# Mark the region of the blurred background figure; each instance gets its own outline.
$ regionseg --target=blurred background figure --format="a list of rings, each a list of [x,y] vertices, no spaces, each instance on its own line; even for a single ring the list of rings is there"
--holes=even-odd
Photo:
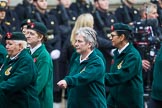
[[[118,8],[115,10],[115,16],[116,16],[118,21],[126,24],[131,24],[132,22],[140,19],[139,11],[135,8],[133,7],[136,3],[136,0],[121,0],[122,5]]]
[[[0,69],[1,71],[1,67],[4,62],[5,62],[7,54],[7,50],[6,49],[2,44],[2,42],[1,44],[3,36],[2,33],[2,29],[0,29],[0,50],[1,48],[0,53]]]
[[[31,15],[35,13],[34,9],[33,0],[22,0],[22,3],[17,4],[14,8],[14,10],[16,13],[20,21],[21,22],[26,19],[29,18],[31,18],[30,14]]]
[[[158,17],[159,25],[162,26],[162,0],[151,0],[151,2],[157,5],[157,9]]]
[[[97,37],[98,37],[102,40],[106,39],[107,42],[105,42],[110,44],[107,44],[107,47],[104,47],[104,42],[98,40],[99,45],[99,49],[103,54],[106,60],[106,71],[109,72],[112,58],[111,51],[113,47],[112,46],[111,42],[107,37],[107,36],[110,32],[110,29],[113,24],[117,22],[118,22],[115,16],[112,12],[109,11],[109,0],[94,0],[94,2],[95,10],[93,11],[94,21],[94,28],[97,32]]]
[[[17,20],[16,15],[14,11],[9,9],[8,5],[8,1],[6,0],[0,0],[0,28],[2,31],[2,36],[6,36],[5,35],[7,32],[20,31],[20,28],[19,25],[20,27],[19,23],[18,18]],[[5,40],[3,39],[2,38],[2,42],[3,46],[5,44]]]
[[[75,11],[79,17],[80,14],[87,13],[92,13],[93,10],[93,6],[92,2],[94,1],[88,0],[76,0],[76,2],[73,2],[71,6],[71,9]]]
[[[57,4],[55,9],[51,9],[49,13],[56,16],[58,20],[58,24],[61,32],[61,46],[63,47],[68,37],[71,33],[73,27],[75,23],[77,17],[77,13],[76,10],[72,10],[71,7],[71,0],[58,0],[58,4]]]

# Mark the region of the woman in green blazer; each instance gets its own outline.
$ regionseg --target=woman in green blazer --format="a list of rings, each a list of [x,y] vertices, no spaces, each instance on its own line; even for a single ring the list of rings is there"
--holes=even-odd
[[[112,32],[110,36],[111,42],[112,40],[112,45],[117,48],[114,53],[114,61],[111,67],[111,68],[110,72],[105,75],[105,80],[106,84],[109,88],[110,91],[107,100],[108,108],[143,108],[143,90],[142,71],[142,62],[141,57],[139,53],[129,41],[129,39],[131,35],[131,27],[125,24],[119,23],[117,23],[112,26]]]
[[[38,70],[38,74],[36,87],[38,91],[38,94],[40,103],[40,107],[43,108],[53,108],[53,65],[52,60],[43,43],[46,37],[45,37],[47,33],[47,29],[45,25],[43,23],[37,22],[32,22],[34,23],[29,23],[28,25],[26,37],[27,39],[27,43],[29,44],[30,48],[31,55],[35,63]]]
[[[32,58],[29,54],[25,48],[26,48],[27,44],[25,36],[20,32],[15,32],[11,33],[8,33],[6,37],[6,47],[8,54],[7,58],[5,62],[2,66],[0,74],[0,107],[3,108],[40,108],[39,103],[38,97],[38,93],[36,88],[37,70]]]
[[[96,37],[95,32],[92,28],[86,27],[82,27],[84,28],[81,28],[77,31],[75,39],[75,44],[76,52],[80,54],[74,54],[72,58],[73,58],[70,65],[70,72],[68,76],[67,76],[62,80],[57,83],[59,87],[64,88],[68,88],[68,101],[67,108],[106,108],[106,100],[104,84],[105,65],[104,62],[101,57],[98,56],[96,52],[98,51],[94,51],[96,44]]]

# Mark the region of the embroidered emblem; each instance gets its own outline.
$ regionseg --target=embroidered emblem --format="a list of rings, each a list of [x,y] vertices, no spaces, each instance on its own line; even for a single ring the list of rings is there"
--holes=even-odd
[[[86,67],[85,67],[80,71],[81,74],[84,70],[85,72]]]
[[[123,61],[122,61],[117,65],[117,69],[121,69]]]
[[[10,75],[10,71],[12,68],[13,67],[9,67],[5,72],[5,73],[6,76]]]

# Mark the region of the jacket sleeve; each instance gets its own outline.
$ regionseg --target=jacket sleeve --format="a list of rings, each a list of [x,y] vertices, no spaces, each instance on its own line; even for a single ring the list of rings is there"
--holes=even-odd
[[[114,72],[106,73],[105,76],[105,81],[107,86],[112,86],[127,82],[128,81],[132,79],[134,79],[132,78],[138,75],[136,74],[138,74],[143,71],[141,71],[142,68],[141,59],[136,56],[133,54],[129,54],[123,63],[121,68],[119,69],[117,69],[117,66],[112,68],[115,68]]]
[[[100,78],[104,76],[105,68],[103,60],[102,62],[95,61],[97,62],[94,62],[88,65],[82,70],[80,71],[81,72],[72,76],[68,76],[64,78],[66,81],[68,85],[68,86],[73,87],[78,86],[85,85],[91,82],[99,80]]]

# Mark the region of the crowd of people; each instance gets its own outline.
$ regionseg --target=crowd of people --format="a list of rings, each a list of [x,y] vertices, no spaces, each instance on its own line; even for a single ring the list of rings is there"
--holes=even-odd
[[[140,5],[142,6],[138,9],[135,8],[136,0],[121,0],[121,6],[114,11],[110,11],[109,6],[109,0],[94,0],[93,2],[85,0],[77,0],[73,2],[70,0],[57,0],[58,4],[52,8],[48,9],[48,5],[47,0],[22,0],[22,3],[18,4],[12,9],[8,6],[8,0],[0,0],[0,56],[0,107],[5,108],[61,108],[61,105],[63,90],[65,90],[65,99],[67,99],[67,108],[144,108],[146,104],[150,108],[162,108],[162,88],[160,83],[162,75],[161,72],[161,54],[160,44],[162,37],[162,0],[148,2]],[[146,99],[144,94],[149,94]]]

